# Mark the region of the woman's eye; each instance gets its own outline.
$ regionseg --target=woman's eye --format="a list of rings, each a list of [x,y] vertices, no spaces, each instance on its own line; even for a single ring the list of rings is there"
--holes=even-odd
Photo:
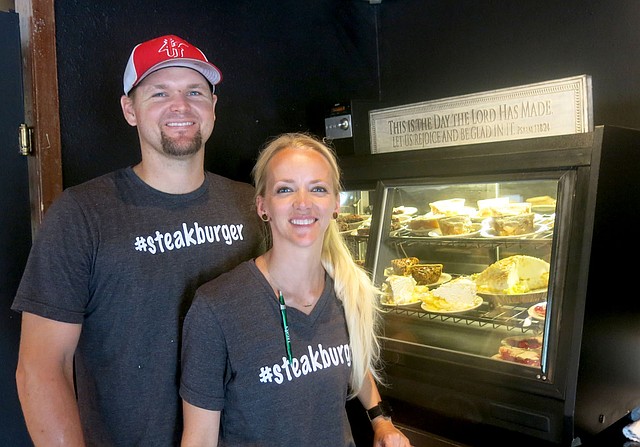
[[[292,191],[292,189],[288,187],[278,187],[276,191],[277,194],[283,193],[287,193]]]
[[[312,187],[312,192],[327,192],[327,188],[326,188],[322,186],[317,186],[313,188]]]

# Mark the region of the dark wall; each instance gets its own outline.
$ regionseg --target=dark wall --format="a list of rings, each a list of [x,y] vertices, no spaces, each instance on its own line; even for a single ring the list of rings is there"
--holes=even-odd
[[[218,99],[216,127],[207,147],[207,166],[211,171],[247,181],[257,151],[266,139],[281,132],[301,130],[324,133],[324,111],[341,98],[378,97],[374,10],[366,1],[322,0],[307,1],[285,0],[274,2],[226,0],[192,0],[179,2],[70,0],[56,3],[56,32],[60,93],[63,174],[65,188],[124,165],[135,163],[139,156],[136,132],[123,119],[119,101],[122,91],[122,75],[131,50],[138,42],[165,34],[176,34],[198,46],[223,73],[223,81],[217,88]]]
[[[133,44],[167,32],[177,34],[199,46],[224,73],[223,83],[219,86],[218,121],[208,147],[207,164],[209,170],[247,181],[255,154],[266,139],[282,131],[309,130],[322,135],[325,110],[334,102],[356,99],[382,99],[387,104],[405,104],[585,74],[593,76],[594,123],[640,128],[640,34],[635,29],[640,20],[640,1],[618,0],[613,4],[596,0],[543,0],[523,2],[492,2],[472,0],[386,0],[374,5],[365,0],[284,0],[277,2],[222,0],[195,0],[180,2],[71,0],[55,4],[59,69],[64,186],[69,186],[124,165],[135,163],[138,158],[136,133],[123,120],[119,105],[122,72]]]
[[[17,129],[24,119],[22,88],[22,70],[18,14],[0,11],[0,71],[2,78],[0,85],[0,155],[3,171],[0,177],[0,203],[2,207],[0,214],[0,446],[15,446],[20,447],[29,445],[29,439],[20,408],[15,381],[15,372],[18,358],[20,327],[20,315],[10,309],[27,257],[31,242],[30,212],[28,182],[27,157],[18,154]]]
[[[612,2],[596,0],[479,1],[475,0],[384,0],[380,6],[380,28],[379,33],[382,95],[385,100],[399,104],[444,98],[584,74],[592,75],[593,89],[594,123],[601,124],[640,128],[640,34],[637,30],[640,22],[640,3],[636,0],[619,0]]]

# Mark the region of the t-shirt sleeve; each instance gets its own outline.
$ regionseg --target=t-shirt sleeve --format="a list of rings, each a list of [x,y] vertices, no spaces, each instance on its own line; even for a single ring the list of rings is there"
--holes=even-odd
[[[70,194],[65,193],[49,208],[35,238],[16,296],[12,305],[13,310],[21,312],[25,311],[47,318],[70,323],[82,323],[85,309],[90,298],[90,275],[94,248],[88,223],[80,207]]]
[[[180,395],[183,399],[192,405],[209,410],[218,411],[222,410],[224,401],[224,383],[227,366],[227,352],[224,334],[212,310],[200,292],[198,291],[191,307],[186,316],[183,328]]]

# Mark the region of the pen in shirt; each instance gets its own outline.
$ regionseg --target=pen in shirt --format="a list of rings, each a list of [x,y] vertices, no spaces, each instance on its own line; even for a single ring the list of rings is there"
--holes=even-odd
[[[279,289],[279,300],[282,320],[285,343],[289,364],[293,363],[292,362],[292,354],[290,337],[288,325],[287,320],[286,307],[283,295]]]

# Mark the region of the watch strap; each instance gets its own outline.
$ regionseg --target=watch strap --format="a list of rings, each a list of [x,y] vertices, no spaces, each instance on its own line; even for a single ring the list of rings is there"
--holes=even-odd
[[[389,405],[382,401],[375,406],[367,410],[366,410],[369,420],[373,421],[376,417],[381,416],[386,419],[391,419],[391,409]]]

